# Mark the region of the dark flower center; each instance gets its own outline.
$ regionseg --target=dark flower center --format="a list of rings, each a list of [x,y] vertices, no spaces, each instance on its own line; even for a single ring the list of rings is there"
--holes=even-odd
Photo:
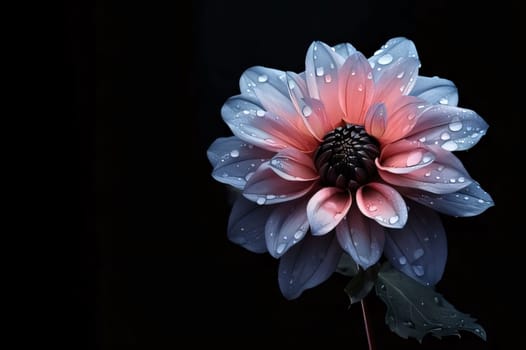
[[[314,162],[321,178],[322,185],[327,186],[334,186],[345,189],[354,189],[370,180],[376,173],[376,167],[374,161],[379,154],[379,145],[376,139],[366,133],[364,127],[356,125],[348,125],[344,127],[339,127],[330,132],[324,137],[323,141],[317,150],[314,158]]]

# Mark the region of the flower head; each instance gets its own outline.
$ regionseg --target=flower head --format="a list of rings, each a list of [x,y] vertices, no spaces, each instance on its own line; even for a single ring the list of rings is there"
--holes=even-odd
[[[443,274],[447,253],[446,236],[437,212],[457,216],[477,215],[493,205],[492,199],[468,173],[453,152],[469,149],[478,142],[489,126],[477,113],[456,106],[458,101],[457,89],[451,81],[436,77],[430,78],[417,75],[420,64],[414,44],[403,37],[390,40],[368,60],[349,43],[331,47],[321,42],[313,42],[307,51],[305,72],[297,74],[257,66],[245,71],[240,80],[241,94],[226,100],[221,115],[235,136],[217,139],[208,150],[214,178],[239,190],[242,194],[234,204],[228,226],[228,235],[231,240],[254,252],[267,252],[280,259],[278,284],[285,297],[291,299],[324,281],[335,271],[342,254],[347,254],[364,269],[376,264],[383,254],[398,269],[424,285],[435,285]]]

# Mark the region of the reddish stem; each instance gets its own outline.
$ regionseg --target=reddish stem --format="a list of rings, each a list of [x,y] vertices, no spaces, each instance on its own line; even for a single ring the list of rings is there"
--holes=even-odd
[[[369,320],[367,314],[367,309],[365,301],[365,299],[362,299],[361,302],[362,312],[364,323],[367,338],[369,350],[375,350],[375,344],[372,335],[371,324],[370,326]]]

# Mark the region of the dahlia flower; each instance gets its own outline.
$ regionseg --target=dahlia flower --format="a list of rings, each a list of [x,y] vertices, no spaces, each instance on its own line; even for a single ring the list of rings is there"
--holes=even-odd
[[[449,80],[418,75],[420,64],[413,42],[402,37],[390,40],[368,59],[348,43],[331,47],[322,42],[313,42],[306,53],[305,72],[297,73],[256,66],[245,71],[240,80],[240,94],[228,99],[220,112],[234,136],[218,138],[207,151],[215,179],[238,190],[241,194],[233,206],[228,225],[228,239],[256,253],[267,252],[280,259],[278,277],[280,289],[287,299],[297,298],[302,292],[323,282],[335,271],[343,254],[347,254],[364,270],[377,263],[383,255],[395,268],[424,285],[434,285],[441,279],[447,258],[446,236],[438,213],[456,216],[471,216],[479,214],[494,204],[492,199],[468,173],[458,158],[451,152],[466,150],[475,145],[486,132],[489,125],[473,110],[457,107],[458,98],[456,86]]]

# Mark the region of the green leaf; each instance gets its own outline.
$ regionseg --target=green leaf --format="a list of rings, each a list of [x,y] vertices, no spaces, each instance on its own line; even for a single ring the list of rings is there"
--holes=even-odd
[[[336,271],[337,272],[343,275],[350,277],[356,276],[358,274],[359,268],[358,264],[353,260],[351,256],[345,253],[343,253],[338,264]]]
[[[438,293],[434,291],[431,287],[427,287],[419,283],[397,270],[386,262],[379,271],[376,286],[376,293],[387,306],[386,321],[391,330],[403,338],[414,337],[420,342],[427,333],[439,338],[443,336],[456,335],[460,336],[459,331],[463,330],[471,332],[486,341],[486,333],[482,327],[475,322],[476,320],[468,315],[458,311]]]
[[[352,278],[345,288],[345,292],[346,292],[350,299],[351,305],[355,303],[359,302],[368,295],[371,290],[373,289],[379,268],[379,265],[374,265],[367,269],[368,270],[359,269],[357,275]]]

